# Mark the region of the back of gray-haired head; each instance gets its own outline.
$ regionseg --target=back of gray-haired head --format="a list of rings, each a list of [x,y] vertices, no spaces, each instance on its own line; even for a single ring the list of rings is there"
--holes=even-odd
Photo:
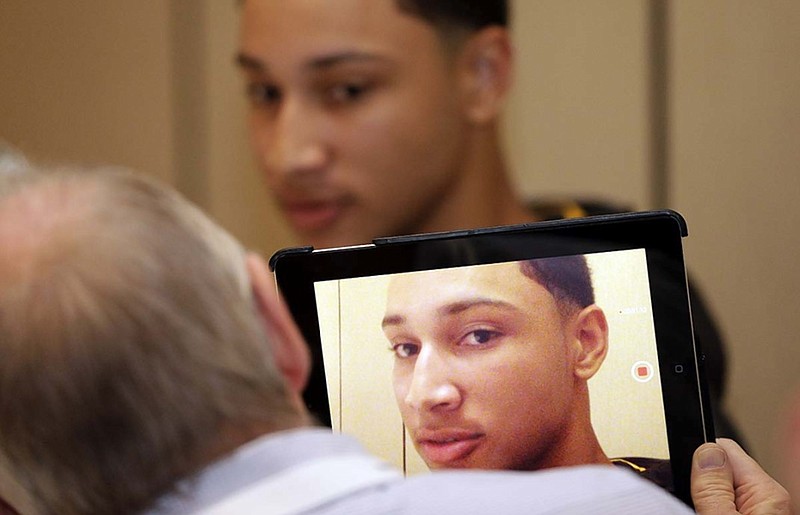
[[[135,513],[169,490],[176,481],[196,470],[221,434],[233,428],[284,428],[297,422],[281,377],[275,366],[247,283],[243,250],[235,240],[174,191],[142,176],[117,170],[30,173],[0,199],[0,392],[15,392],[0,396],[0,447],[10,469],[39,502],[44,513]]]

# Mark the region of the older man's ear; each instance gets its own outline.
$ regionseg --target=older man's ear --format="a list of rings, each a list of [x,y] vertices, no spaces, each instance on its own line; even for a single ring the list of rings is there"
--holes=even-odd
[[[309,377],[311,364],[310,355],[307,345],[286,306],[280,297],[275,285],[273,276],[264,260],[257,254],[249,253],[246,259],[246,265],[255,301],[265,327],[268,338],[268,343],[273,350],[276,364],[293,392],[299,395],[305,388]]]

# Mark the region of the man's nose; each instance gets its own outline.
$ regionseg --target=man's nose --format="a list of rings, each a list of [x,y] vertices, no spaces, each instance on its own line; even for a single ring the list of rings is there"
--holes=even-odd
[[[289,98],[284,102],[274,121],[274,127],[272,133],[273,140],[271,145],[266,145],[266,153],[264,157],[269,169],[276,173],[286,176],[292,180],[302,180],[313,177],[316,173],[324,170],[328,163],[330,156],[329,148],[324,139],[321,125],[325,121],[320,119],[320,115],[311,106],[307,106],[302,100]]]
[[[410,386],[405,399],[406,404],[416,410],[424,410],[445,411],[457,409],[461,405],[462,395],[459,388],[452,379],[453,369],[446,356],[439,352],[432,346],[424,346],[415,360]]]

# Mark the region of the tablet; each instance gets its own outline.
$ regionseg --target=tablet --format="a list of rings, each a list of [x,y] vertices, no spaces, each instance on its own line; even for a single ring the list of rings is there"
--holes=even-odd
[[[692,452],[715,435],[703,372],[703,354],[694,343],[682,243],[687,231],[684,219],[674,211],[650,211],[469,230],[377,239],[372,244],[332,249],[295,248],[280,250],[269,260],[280,291],[311,348],[314,366],[304,400],[321,423],[357,438],[368,450],[413,475],[434,469],[471,468],[526,470],[611,461],[659,484],[690,505],[689,476]]]

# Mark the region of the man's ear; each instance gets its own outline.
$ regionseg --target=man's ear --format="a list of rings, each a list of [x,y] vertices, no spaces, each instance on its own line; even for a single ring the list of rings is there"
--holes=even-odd
[[[283,375],[290,388],[296,393],[302,393],[307,383],[311,364],[309,350],[302,336],[286,306],[280,298],[271,273],[267,265],[261,257],[253,253],[248,253],[246,260],[247,269],[255,302],[265,328],[268,339],[268,344],[272,348],[276,365]]]
[[[571,334],[576,344],[576,357],[574,365],[574,372],[577,377],[585,381],[592,377],[599,369],[607,355],[608,345],[608,327],[605,315],[601,308],[593,304],[580,311],[574,321]]]
[[[512,81],[513,63],[513,51],[508,30],[498,26],[491,26],[480,30],[470,36],[464,44],[458,60],[459,80],[466,117],[475,124],[482,125],[496,120],[500,113]]]

